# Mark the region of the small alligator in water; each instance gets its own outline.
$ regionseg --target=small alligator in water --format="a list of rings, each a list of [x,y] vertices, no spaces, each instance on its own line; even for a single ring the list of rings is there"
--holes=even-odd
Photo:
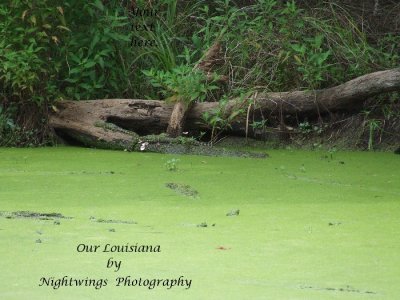
[[[170,154],[185,154],[194,155],[217,156],[260,158],[264,158],[268,157],[268,154],[264,153],[244,151],[210,146],[209,144],[200,142],[192,138],[179,137],[177,138],[171,138],[164,134],[156,135],[141,136],[133,147],[133,151],[143,151]]]

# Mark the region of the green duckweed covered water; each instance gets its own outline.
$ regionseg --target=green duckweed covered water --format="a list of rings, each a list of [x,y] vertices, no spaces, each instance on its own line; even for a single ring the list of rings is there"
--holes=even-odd
[[[35,149],[0,149],[0,299],[279,299],[400,299],[400,156],[388,153],[334,153],[332,158],[324,152],[284,151],[269,151],[268,159],[257,159],[164,155],[145,153],[134,153],[64,147]],[[128,276],[135,279],[191,279],[190,289],[183,286],[149,288],[142,286],[116,286],[116,278]],[[98,290],[91,286],[53,288],[49,286],[39,286],[41,278],[64,277],[79,279],[107,279],[109,283]],[[160,245],[161,252],[147,253],[100,253],[106,245]],[[101,245],[96,253],[77,252],[78,244]],[[122,263],[119,272],[106,266],[110,257]],[[173,158],[178,159],[176,171],[168,171],[165,164]],[[67,218],[60,218],[55,215],[31,215],[19,212],[58,213]]]

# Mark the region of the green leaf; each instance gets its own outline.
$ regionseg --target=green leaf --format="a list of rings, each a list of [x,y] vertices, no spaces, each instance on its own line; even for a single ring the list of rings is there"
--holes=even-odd
[[[67,31],[71,32],[71,31],[68,27],[60,25],[58,25],[57,28]]]
[[[86,83],[83,83],[79,84],[79,86],[87,90],[89,90],[93,88],[92,86]]]
[[[102,57],[99,57],[98,60],[98,62],[101,68],[104,69],[104,61]]]
[[[77,74],[82,72],[82,69],[80,68],[72,68],[69,73],[70,75],[73,74]]]
[[[92,51],[95,46],[96,46],[100,39],[100,34],[97,32],[96,32],[93,37],[92,41],[89,48],[91,52],[91,49]]]
[[[86,63],[85,62],[84,67],[85,69],[89,69],[96,65],[96,62],[92,61],[90,61]]]
[[[307,48],[303,45],[295,44],[291,44],[290,47],[295,51],[299,53],[304,54],[306,49]]]
[[[100,11],[104,11],[104,6],[101,0],[95,0],[93,4],[91,4],[100,10]]]

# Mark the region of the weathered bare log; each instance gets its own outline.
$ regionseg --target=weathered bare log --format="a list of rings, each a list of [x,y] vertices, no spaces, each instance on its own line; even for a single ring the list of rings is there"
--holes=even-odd
[[[264,110],[269,111],[275,111],[279,109],[288,114],[303,113],[310,113],[325,112],[341,110],[351,110],[358,105],[363,102],[369,97],[383,93],[396,91],[400,90],[400,68],[376,72],[359,77],[337,86],[327,89],[312,91],[301,91],[274,93],[259,94],[256,101],[257,105]]]
[[[108,99],[106,100],[71,101],[62,101],[57,104],[58,110],[50,117],[50,124],[57,133],[79,140],[85,144],[100,147],[108,144],[107,148],[128,148],[136,141],[137,135],[158,134],[166,131],[173,107],[162,101],[154,100],[119,99]],[[332,112],[340,110],[352,110],[369,97],[382,93],[400,90],[400,68],[390,70],[380,71],[362,76],[335,87],[322,90],[310,91],[301,91],[274,93],[258,93],[254,100],[252,109],[257,109],[270,114],[306,114],[310,115],[325,112]],[[195,129],[200,130],[208,128],[201,118],[205,112],[211,112],[218,108],[218,103],[212,102],[194,103],[188,114],[186,121],[186,129]],[[235,132],[244,134],[246,116],[241,116],[236,121]],[[228,103],[227,114],[236,108],[239,101],[232,100]]]
[[[186,119],[187,111],[189,110],[192,105],[190,103],[186,103],[183,101],[179,101],[175,103],[172,111],[167,129],[167,134],[171,137],[177,137],[181,135],[183,130],[184,123]]]

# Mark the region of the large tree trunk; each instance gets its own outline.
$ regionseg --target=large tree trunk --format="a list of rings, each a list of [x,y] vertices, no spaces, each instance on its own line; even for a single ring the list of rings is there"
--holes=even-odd
[[[62,101],[57,104],[58,110],[50,117],[50,124],[59,135],[77,140],[89,146],[125,149],[131,149],[140,139],[138,135],[158,134],[166,131],[173,108],[162,101],[154,100],[108,99],[106,100],[71,101]],[[382,93],[400,90],[400,68],[377,72],[359,77],[338,86],[322,90],[312,91],[299,91],[275,93],[258,93],[253,102],[251,110],[260,110],[268,114],[299,114],[314,115],[325,112],[332,112],[340,110],[352,110],[369,97]],[[205,102],[203,103],[195,103],[187,114],[186,125],[186,130],[204,130],[209,128],[202,118],[204,112],[211,112],[219,107],[217,102]],[[235,121],[233,128],[236,134],[245,134],[246,116],[239,116]],[[234,99],[228,102],[226,113],[230,114],[238,106],[238,102]]]

